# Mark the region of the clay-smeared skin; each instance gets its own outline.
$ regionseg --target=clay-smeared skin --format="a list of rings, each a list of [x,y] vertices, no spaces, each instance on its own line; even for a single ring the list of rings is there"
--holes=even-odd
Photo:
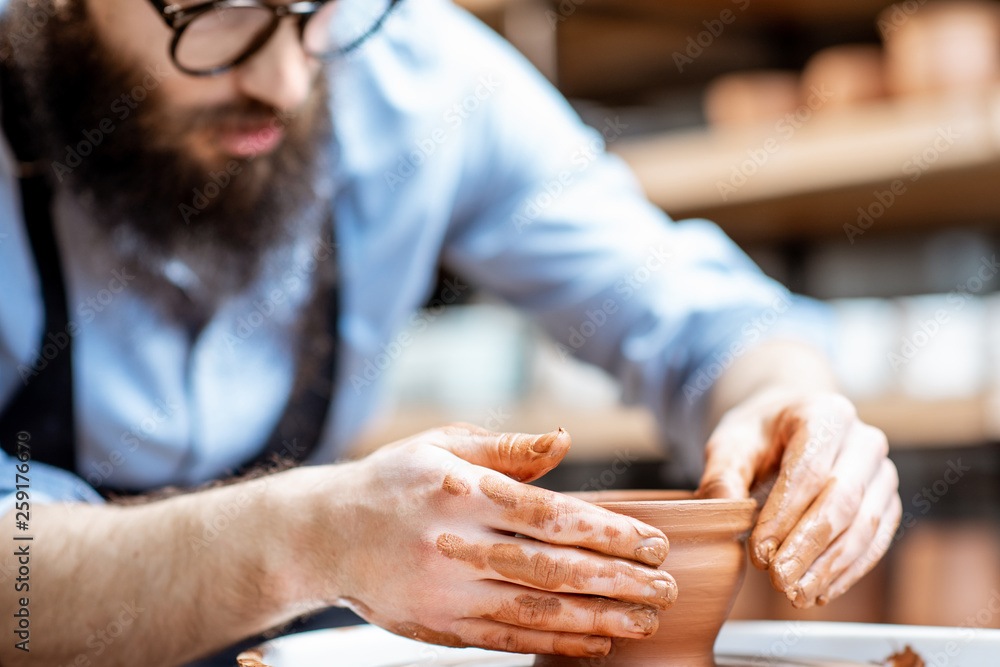
[[[784,457],[780,461],[781,467],[770,497],[778,499],[764,504],[756,525],[767,529],[774,525],[774,530],[786,534],[791,528],[788,524],[790,517],[801,515],[808,503],[808,498],[798,499],[799,508],[795,506],[796,496],[793,492],[799,480],[810,466],[830,468],[834,452],[828,447],[814,447],[797,451],[790,446],[797,434],[800,439],[809,440],[805,421],[790,409],[786,408],[776,416],[773,437],[782,444],[765,464],[769,470],[777,467],[779,462],[773,458],[783,451]],[[768,569],[780,545],[779,538],[771,537],[761,541],[752,541],[751,559],[759,569]]]
[[[491,614],[485,614],[484,618],[523,627],[545,627],[552,617],[558,614],[563,606],[557,597],[543,597],[526,594],[515,597],[515,604],[504,604]]]
[[[669,607],[676,597],[677,586],[668,573],[656,570],[668,550],[664,534],[638,521],[594,507],[581,500],[515,482],[537,479],[558,464],[570,446],[569,435],[562,430],[538,436],[490,433],[474,426],[456,424],[413,436],[357,462],[347,496],[352,517],[335,543],[347,550],[345,573],[333,596],[371,622],[409,638],[450,646],[474,646],[493,650],[598,657],[611,648],[610,637],[640,638],[654,629],[655,607]],[[604,529],[609,526],[621,534],[609,539]]]
[[[416,623],[401,623],[389,629],[395,634],[419,641],[454,648],[464,648],[469,646],[459,636],[453,633],[435,631],[425,627]]]
[[[556,451],[560,451],[568,444],[569,436],[565,429],[560,429],[540,437],[521,434],[503,434],[491,460],[486,462],[486,467],[496,470],[506,470],[509,477],[519,481],[526,481],[537,476],[536,470],[538,460],[548,458]]]
[[[471,492],[471,488],[468,482],[464,480],[451,475],[446,475],[442,485],[442,490],[453,496],[468,496]]]
[[[512,544],[493,544],[488,546],[472,544],[455,535],[446,533],[439,536],[436,543],[438,551],[447,558],[464,561],[479,569],[489,569],[508,580],[544,590],[556,591],[567,588],[579,591],[592,587],[595,579],[634,578],[637,574],[637,568],[624,561],[608,561],[597,564],[587,561],[571,564],[538,552],[529,556],[522,547]],[[672,579],[663,574],[663,578],[651,579],[646,583],[658,593],[648,601],[652,604],[666,608],[673,604],[677,596],[677,588]]]
[[[516,486],[500,477],[487,475],[481,479],[479,485],[480,491],[493,502],[504,508],[508,518],[514,521],[521,521],[536,528],[549,528],[555,533],[561,532],[563,521],[569,513],[564,501],[557,498],[551,492],[534,487]],[[669,553],[669,545],[660,532],[640,523],[632,525],[635,532],[644,539],[634,551],[633,558],[647,565],[659,566]],[[622,534],[616,529],[608,525],[604,531],[605,536],[614,539]]]
[[[885,663],[886,667],[924,667],[925,663],[918,653],[913,651],[912,647],[907,645],[903,651],[889,656]]]
[[[765,501],[750,540],[751,561],[760,569],[770,570],[772,584],[800,609],[823,604],[845,592],[883,557],[902,514],[896,469],[887,457],[888,445],[884,433],[860,420],[850,400],[833,392],[802,394],[788,388],[772,388],[760,392],[725,414],[706,445],[706,470],[697,495],[702,498],[743,498],[750,494]]]
[[[532,587],[548,590],[557,590],[567,586],[580,590],[586,586],[589,578],[585,578],[583,573],[556,559],[537,553],[529,558],[520,547],[509,545],[492,545],[487,552],[487,561],[494,571],[509,580],[522,582]]]
[[[486,568],[486,559],[483,548],[478,545],[471,544],[459,537],[455,535],[445,533],[439,536],[436,543],[438,551],[443,555],[450,559],[459,560],[466,562],[481,570]]]

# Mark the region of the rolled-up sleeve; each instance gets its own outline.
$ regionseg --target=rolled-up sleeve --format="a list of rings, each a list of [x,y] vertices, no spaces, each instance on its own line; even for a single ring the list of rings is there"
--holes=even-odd
[[[64,470],[28,459],[24,461],[0,451],[0,517],[15,507],[18,490],[26,491],[30,507],[61,502],[82,502],[99,504],[105,502],[101,496],[81,478]]]
[[[673,448],[672,455],[691,475],[700,474],[706,401],[714,381],[746,351],[770,338],[796,339],[829,349],[830,314],[822,304],[795,296],[770,279],[714,224],[702,219],[676,223],[647,201],[629,168],[618,158],[604,152],[605,145],[618,140],[626,127],[612,115],[597,129],[587,127],[539,74],[498,45],[499,54],[491,65],[500,83],[486,111],[471,119],[466,131],[467,165],[444,262],[463,276],[533,315],[565,350],[610,372],[622,382],[625,401],[645,403],[656,413]]]

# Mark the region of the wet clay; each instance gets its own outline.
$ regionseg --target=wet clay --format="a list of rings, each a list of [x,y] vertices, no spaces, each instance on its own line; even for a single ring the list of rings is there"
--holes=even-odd
[[[419,641],[454,648],[464,648],[468,646],[457,634],[432,630],[424,626],[414,623],[401,623],[388,629],[395,634]]]
[[[525,486],[516,486],[495,475],[486,475],[480,480],[479,488],[490,500],[504,508],[509,519],[519,521],[536,528],[540,528],[567,514],[561,502],[553,500],[552,493],[535,487]],[[553,531],[558,532],[561,527],[555,526]]]
[[[446,533],[439,536],[436,544],[439,552],[449,558],[466,562],[479,569],[489,568],[501,576],[511,581],[526,584],[534,588],[553,591],[565,588],[580,590],[591,587],[594,578],[633,577],[641,570],[627,562],[610,560],[597,563],[586,561],[573,562],[551,557],[539,551],[529,556],[519,545],[505,543],[486,545],[472,544],[455,535]]]
[[[505,518],[513,522],[526,524],[539,529],[549,528],[553,534],[561,532],[565,523],[571,530],[574,526],[582,537],[573,541],[577,546],[593,548],[605,552],[608,546],[607,541],[588,536],[593,530],[593,525],[579,519],[576,524],[565,520],[574,511],[554,493],[535,487],[513,484],[496,475],[487,475],[480,480],[479,487],[481,492],[493,502],[504,508]],[[658,566],[668,554],[669,546],[661,534],[645,525],[639,524],[633,526],[635,533],[644,539],[632,554],[620,554],[648,565]],[[621,536],[621,531],[611,526],[605,526],[604,535],[614,541]]]
[[[601,665],[605,667],[716,667],[713,652],[715,639],[730,610],[745,574],[746,560],[745,542],[758,511],[755,500],[694,500],[692,494],[673,492],[608,492],[588,494],[584,498],[612,511],[631,516],[664,532],[670,541],[670,551],[660,569],[670,573],[677,582],[678,594],[673,607],[658,612],[659,629],[648,639],[613,639],[611,651]],[[537,656],[535,667],[588,667],[591,661],[557,656]]]
[[[468,496],[471,492],[471,487],[466,481],[448,474],[444,480],[441,489],[453,496]]]
[[[885,662],[886,667],[925,667],[925,662],[910,646],[906,646],[903,651],[892,655]]]
[[[492,614],[484,614],[481,618],[524,627],[544,627],[558,614],[563,606],[557,597],[543,597],[524,594],[515,598],[515,603],[505,603]]]
[[[263,654],[257,648],[243,652],[237,656],[237,662],[240,667],[270,667],[263,662]]]
[[[827,462],[832,465],[833,449],[819,447],[822,431],[812,431],[804,427],[802,418],[793,412],[793,408],[786,408],[776,417],[773,427],[779,442],[783,446],[776,447],[767,461],[761,464],[758,476],[765,476],[774,470],[778,470],[774,486],[759,515],[758,527],[783,539],[793,528],[798,519],[811,503],[811,499],[803,497],[796,490],[797,480],[808,477],[807,468],[814,464],[810,461],[816,456],[830,458]],[[781,540],[772,536],[753,545],[750,555],[755,567],[761,570],[768,570],[778,551]],[[797,447],[792,441],[796,437],[806,439],[807,447]],[[780,499],[781,502],[774,502],[769,499]]]
[[[522,482],[533,479],[540,475],[539,467],[545,465],[543,461],[559,453],[569,446],[569,435],[563,428],[540,436],[522,434],[502,434],[496,447],[492,448],[488,467],[498,470],[503,470],[512,478]],[[556,447],[560,440],[565,440],[564,447]]]

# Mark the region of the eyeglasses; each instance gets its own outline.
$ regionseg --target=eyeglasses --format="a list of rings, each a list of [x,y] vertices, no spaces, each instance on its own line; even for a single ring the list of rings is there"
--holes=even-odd
[[[185,6],[160,0],[150,0],[174,34],[170,52],[174,63],[182,71],[193,76],[210,76],[223,73],[245,62],[265,45],[277,30],[283,17],[298,18],[300,40],[306,53],[320,60],[328,62],[358,47],[381,27],[392,9],[401,0],[326,0],[293,2],[279,5],[269,4],[256,0],[216,0]]]

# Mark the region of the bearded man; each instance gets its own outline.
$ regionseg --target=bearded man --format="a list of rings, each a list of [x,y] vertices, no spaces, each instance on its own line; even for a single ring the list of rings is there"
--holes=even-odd
[[[679,593],[662,564],[669,536],[633,520],[527,484],[557,465],[570,445],[569,433],[500,434],[458,424],[415,435],[356,462],[337,463],[372,410],[379,378],[365,371],[431,294],[439,265],[458,276],[450,294],[475,286],[505,299],[541,323],[557,341],[621,379],[626,399],[649,405],[704,497],[739,497],[778,474],[749,543],[752,557],[797,607],[823,604],[842,594],[883,556],[900,518],[898,483],[883,433],[859,421],[850,402],[837,393],[823,350],[826,311],[767,280],[715,226],[702,220],[676,224],[644,200],[627,168],[602,148],[623,131],[617,119],[588,129],[537,72],[496,35],[444,0],[197,1],[168,4],[159,0],[12,0],[3,7],[1,92],[4,142],[0,173],[0,460],[1,526],[17,554],[0,561],[3,665],[184,664],[308,613],[342,606],[395,633],[434,643],[575,656],[603,656],[613,637],[645,638]],[[457,555],[465,550],[538,560],[574,573],[616,562],[620,577],[586,579],[582,589]],[[278,456],[310,464],[263,476],[243,475]],[[560,603],[551,614],[521,613],[539,590]]]

